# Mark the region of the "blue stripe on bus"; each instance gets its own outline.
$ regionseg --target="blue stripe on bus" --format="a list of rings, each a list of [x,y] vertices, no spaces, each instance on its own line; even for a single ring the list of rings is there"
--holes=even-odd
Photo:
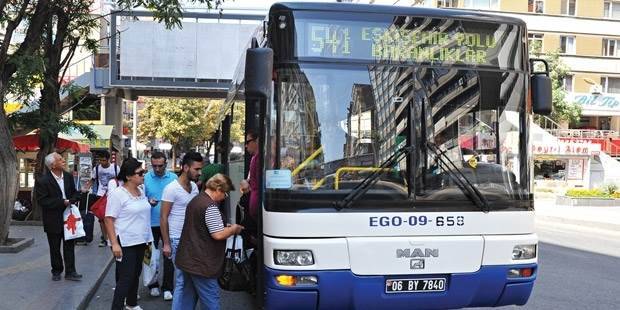
[[[524,305],[531,294],[536,276],[537,264],[519,265],[482,266],[478,272],[446,275],[447,281],[447,290],[443,292],[409,293],[385,294],[385,279],[390,278],[431,278],[439,275],[381,276],[360,276],[354,274],[349,270],[309,271],[288,271],[265,268],[266,292],[265,308],[269,310],[286,309],[435,309],[515,305]],[[276,276],[281,274],[294,275],[314,275],[318,277],[318,285],[292,288],[280,286],[275,280]],[[506,277],[510,268],[529,268],[534,268],[535,272],[531,277],[515,279]]]

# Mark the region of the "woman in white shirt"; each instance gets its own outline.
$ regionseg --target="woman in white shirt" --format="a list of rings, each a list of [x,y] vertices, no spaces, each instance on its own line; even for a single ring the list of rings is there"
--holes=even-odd
[[[129,158],[122,164],[118,177],[123,184],[109,193],[106,208],[105,219],[106,229],[110,238],[113,255],[116,259],[116,272],[118,277],[113,299],[112,309],[127,309],[142,310],[137,304],[137,293],[139,285],[139,279],[142,269],[142,261],[147,244],[153,241],[150,225],[151,206],[140,186],[143,184],[145,171],[137,160]],[[123,305],[125,301],[127,306]]]

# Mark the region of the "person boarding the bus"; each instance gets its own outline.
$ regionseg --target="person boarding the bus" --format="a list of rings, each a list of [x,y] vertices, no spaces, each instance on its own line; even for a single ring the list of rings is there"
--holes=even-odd
[[[254,221],[256,221],[258,213],[259,195],[258,180],[260,179],[261,175],[258,150],[258,135],[254,132],[249,131],[246,136],[245,147],[249,154],[252,155],[250,163],[248,178],[245,180],[241,180],[240,189],[243,194],[249,193],[249,214]]]
[[[220,310],[220,289],[217,280],[222,271],[224,262],[227,238],[241,233],[243,226],[237,224],[225,225],[226,221],[221,210],[221,203],[228,197],[228,193],[234,189],[230,178],[222,174],[217,174],[206,181],[205,189],[189,203],[186,212],[185,220],[175,262],[178,269],[182,270],[184,280],[183,297],[184,303],[181,309],[194,309],[199,298],[201,305],[201,309]]]

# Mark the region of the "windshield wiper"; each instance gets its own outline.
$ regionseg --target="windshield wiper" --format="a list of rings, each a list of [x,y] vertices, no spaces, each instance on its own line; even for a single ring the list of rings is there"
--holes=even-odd
[[[407,146],[399,149],[388,158],[375,170],[365,178],[355,187],[340,201],[334,202],[335,209],[339,211],[348,207],[355,202],[367,192],[379,179],[382,174],[405,156],[413,151],[414,147],[412,146]]]
[[[471,201],[475,203],[483,212],[490,212],[490,207],[488,202],[484,196],[467,178],[450,159],[446,154],[437,147],[434,143],[427,141],[427,148],[431,150],[446,169],[450,177],[463,192],[467,194]]]

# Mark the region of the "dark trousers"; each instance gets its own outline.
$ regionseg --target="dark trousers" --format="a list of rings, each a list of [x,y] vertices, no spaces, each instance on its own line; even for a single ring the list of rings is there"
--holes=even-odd
[[[49,246],[50,253],[50,257],[52,269],[52,274],[60,274],[64,271],[68,274],[76,272],[75,265],[74,244],[74,240],[70,240],[64,241],[64,233],[47,233],[47,237]],[[63,252],[62,256],[60,250],[61,244],[62,243]],[[63,256],[64,258],[64,270],[63,267]]]
[[[78,239],[78,240],[83,241],[89,243],[93,241],[93,234],[95,218],[93,214],[88,212],[83,212],[82,217],[83,223],[86,236]]]
[[[163,291],[171,291],[172,293],[173,288],[173,284],[172,284],[174,272],[174,266],[172,260],[169,258],[164,256],[163,261],[163,282],[161,287]],[[155,249],[159,249],[159,244],[161,237],[161,232],[160,227],[152,227],[152,232],[154,240]],[[157,282],[149,286],[149,289],[159,287],[159,283]]]
[[[94,232],[95,216],[91,213],[89,211],[91,207],[100,197],[94,194],[83,194],[80,199],[79,206],[80,212],[82,216],[82,220],[84,225],[84,229],[86,234],[85,237],[80,238],[75,241],[81,241],[89,243],[93,241],[94,237]]]
[[[124,302],[126,301],[127,306],[137,306],[137,294],[139,286],[139,280],[142,269],[142,265],[146,244],[140,244],[134,246],[122,247],[122,261],[116,261],[116,273],[118,277],[117,280],[113,298],[112,309],[113,310],[125,309]]]

